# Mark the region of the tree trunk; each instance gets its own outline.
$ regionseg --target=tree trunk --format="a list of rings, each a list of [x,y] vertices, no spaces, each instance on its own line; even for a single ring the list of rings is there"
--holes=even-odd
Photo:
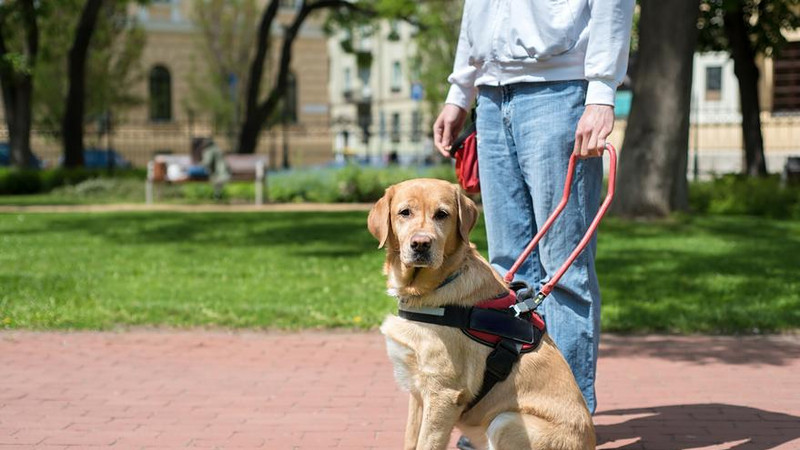
[[[261,128],[261,124],[255,116],[247,116],[244,122],[243,122],[239,137],[238,153],[251,154],[255,153],[257,142]]]
[[[269,46],[269,34],[276,12],[278,0],[272,0],[262,17],[258,35],[256,55],[251,66],[249,82],[247,93],[245,116],[239,136],[238,153],[255,153],[259,135],[262,129],[275,110],[284,94],[289,72],[292,55],[292,45],[308,15],[315,10],[320,9],[341,7],[349,8],[366,14],[370,13],[345,0],[318,0],[314,2],[303,2],[301,7],[290,26],[284,32],[280,61],[277,73],[277,79],[266,100],[259,104],[261,82],[263,77],[263,67]]]
[[[68,81],[69,85],[64,114],[62,121],[62,137],[65,167],[76,167],[83,166],[84,162],[83,132],[85,97],[85,80],[86,64],[91,37],[96,27],[97,20],[103,0],[87,0],[81,15],[72,46],[69,53],[68,64]]]
[[[752,177],[767,176],[767,170],[765,161],[761,128],[759,96],[758,90],[759,70],[755,62],[755,52],[749,38],[741,4],[737,3],[737,8],[732,11],[727,11],[724,16],[724,29],[729,42],[734,63],[734,71],[738,80],[742,118],[742,129],[744,144],[744,162],[743,173]]]
[[[618,194],[612,210],[619,215],[657,217],[688,208],[688,184],[686,176],[688,157],[688,140],[693,54],[698,34],[696,23],[699,11],[699,0],[682,0],[678,2],[665,2],[657,0],[642,0],[641,7],[639,50],[633,80],[633,100],[620,157]]]
[[[259,107],[258,102],[260,97],[261,83],[263,79],[263,72],[267,54],[270,44],[270,35],[274,19],[277,13],[279,0],[271,0],[262,16],[258,32],[256,53],[251,64],[246,96],[245,116],[239,136],[237,152],[251,154],[255,152],[262,123],[259,119],[258,114]]]
[[[30,71],[17,72],[7,63],[0,64],[0,88],[2,89],[5,118],[9,134],[10,159],[13,166],[19,168],[35,168],[35,161],[30,145],[32,122],[33,81],[31,71],[35,65],[38,54],[39,36],[38,26],[33,0],[24,0],[19,3],[22,10],[23,24],[25,33],[24,46],[24,52]],[[5,59],[9,52],[4,38],[0,32],[0,60]],[[5,17],[0,17],[0,27],[4,26]]]
[[[6,96],[5,81],[3,79],[6,121],[9,132],[10,162],[12,166],[19,168],[36,168],[36,163],[30,145],[32,118],[32,81],[30,76],[20,76],[12,88],[14,93]]]

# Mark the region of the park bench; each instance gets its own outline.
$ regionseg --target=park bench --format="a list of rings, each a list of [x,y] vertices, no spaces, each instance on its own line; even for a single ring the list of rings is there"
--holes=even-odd
[[[165,154],[155,156],[147,165],[147,176],[145,190],[147,204],[152,204],[154,200],[155,188],[157,184],[175,184],[191,182],[209,182],[208,178],[195,178],[188,175],[189,167],[193,166],[190,155],[177,155]],[[230,181],[253,181],[255,185],[255,204],[260,205],[264,203],[265,193],[267,157],[263,155],[228,154],[223,157],[230,173]]]
[[[782,184],[785,186],[789,184],[800,184],[800,156],[791,156],[788,157],[783,169],[782,176],[781,175]]]

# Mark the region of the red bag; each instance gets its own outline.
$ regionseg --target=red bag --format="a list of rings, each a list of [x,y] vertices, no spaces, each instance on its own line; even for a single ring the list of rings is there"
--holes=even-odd
[[[474,119],[473,122],[454,143],[451,148],[450,153],[456,160],[455,168],[457,177],[461,186],[465,192],[472,194],[480,193],[480,185],[478,167],[477,140],[477,134],[475,128]]]

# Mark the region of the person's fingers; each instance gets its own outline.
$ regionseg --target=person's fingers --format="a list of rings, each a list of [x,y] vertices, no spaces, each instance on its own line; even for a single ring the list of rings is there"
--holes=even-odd
[[[585,158],[598,155],[597,154],[598,133],[593,130],[586,141],[585,151],[582,151],[581,157]]]
[[[433,126],[433,130],[434,146],[440,153],[444,153],[444,149],[442,145],[443,124],[442,123],[443,121],[441,115],[440,115],[435,122]]]
[[[595,156],[602,157],[604,152],[608,137],[611,133],[611,129],[605,127],[601,127],[597,134],[597,140],[594,151],[591,156]],[[611,126],[613,130],[613,117],[611,120]]]
[[[584,124],[586,120],[582,117],[578,124],[575,134],[575,142],[573,150],[573,153],[580,157],[582,153],[582,149],[585,145],[586,135],[586,128]]]
[[[595,157],[602,156],[604,151],[606,141],[602,138],[598,137],[596,146],[591,154],[592,157]]]
[[[589,141],[591,138],[591,131],[588,127],[581,130],[581,146],[579,150],[579,157],[584,158],[588,155]]]
[[[449,151],[452,144],[454,140],[453,133],[453,128],[451,122],[446,120],[443,125],[442,144],[442,148],[447,151]]]

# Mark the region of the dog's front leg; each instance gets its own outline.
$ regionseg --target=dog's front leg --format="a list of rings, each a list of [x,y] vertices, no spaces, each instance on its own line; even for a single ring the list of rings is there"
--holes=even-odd
[[[419,438],[423,415],[423,409],[421,400],[413,393],[409,396],[408,417],[405,432],[404,450],[417,450],[417,443]]]
[[[444,389],[426,397],[423,407],[422,422],[416,448],[419,450],[444,450],[449,443],[451,432],[462,411],[462,407],[458,405],[457,401],[459,397],[458,392]]]

